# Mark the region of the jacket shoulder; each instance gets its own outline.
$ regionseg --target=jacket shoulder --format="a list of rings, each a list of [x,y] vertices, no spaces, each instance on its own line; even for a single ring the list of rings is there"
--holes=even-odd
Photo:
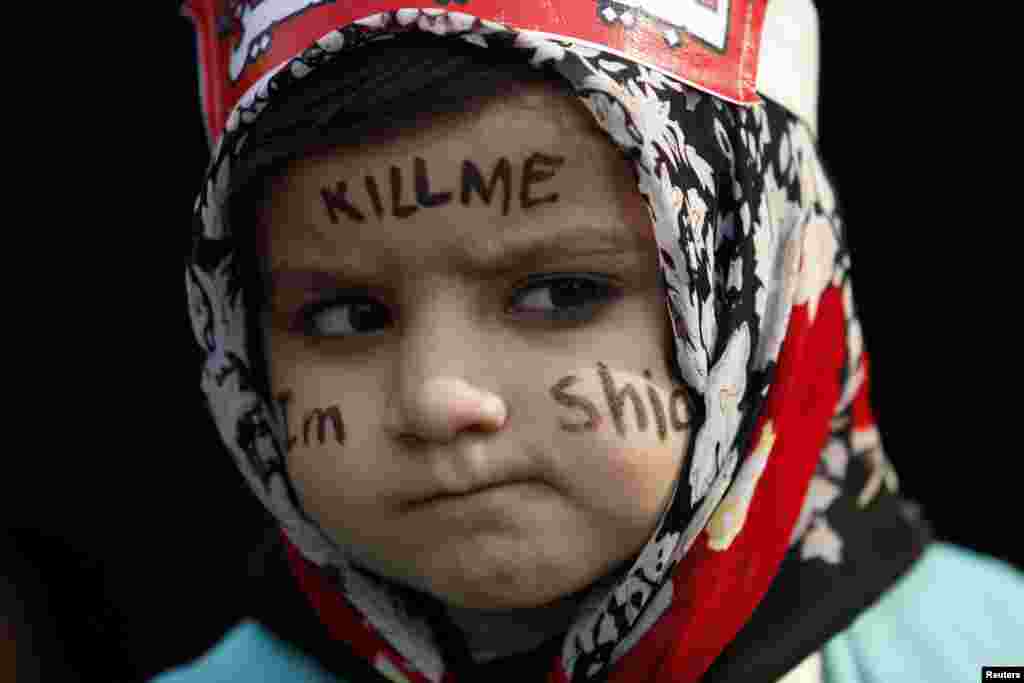
[[[957,681],[978,680],[983,666],[1021,664],[1021,634],[1024,628],[1024,574],[1005,562],[947,543],[932,543],[913,568],[847,629],[830,640],[824,649],[824,670],[826,683],[872,683],[897,680]]]
[[[163,673],[151,679],[150,683],[209,683],[231,681],[253,683],[350,683],[345,679],[341,679],[327,672],[314,661],[278,638],[256,621],[247,619],[238,624],[204,655],[193,662]]]

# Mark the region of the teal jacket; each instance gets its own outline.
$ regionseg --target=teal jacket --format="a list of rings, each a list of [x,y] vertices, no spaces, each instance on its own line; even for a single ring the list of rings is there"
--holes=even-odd
[[[947,543],[932,543],[912,569],[845,630],[832,637],[821,649],[824,683],[888,683],[898,681],[918,681],[932,683],[980,681],[982,666],[1019,666],[1024,664],[1024,574],[1006,563]],[[317,662],[280,640],[256,621],[246,620],[239,624],[199,660],[156,677],[151,683],[208,683],[234,681],[249,683],[360,683],[327,673]]]

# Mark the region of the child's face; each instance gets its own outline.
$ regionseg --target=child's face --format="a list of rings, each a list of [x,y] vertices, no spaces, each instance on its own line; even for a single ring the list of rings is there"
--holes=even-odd
[[[627,162],[577,102],[542,85],[530,85],[524,92],[486,105],[478,118],[449,122],[394,140],[323,152],[293,164],[272,186],[261,220],[268,226],[268,259],[273,289],[266,322],[272,389],[285,405],[290,439],[289,470],[307,512],[368,568],[463,607],[496,609],[538,606],[583,588],[635,553],[648,541],[682,465],[690,423],[682,390],[672,384],[666,362],[668,322],[648,215]],[[474,407],[447,393],[427,390],[439,378],[451,378],[503,398],[509,415],[501,427],[475,417]],[[419,433],[413,416],[429,414],[457,425],[449,435]],[[413,504],[439,490],[468,490],[485,483],[525,479],[469,495]]]

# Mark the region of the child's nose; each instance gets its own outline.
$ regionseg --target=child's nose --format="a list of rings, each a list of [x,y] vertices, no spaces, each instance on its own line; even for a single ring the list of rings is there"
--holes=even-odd
[[[507,406],[501,397],[457,377],[433,377],[421,382],[410,384],[393,394],[389,403],[386,424],[387,431],[397,438],[413,438],[424,441],[445,443],[454,440],[459,433],[468,429],[492,432],[502,428],[507,418]]]

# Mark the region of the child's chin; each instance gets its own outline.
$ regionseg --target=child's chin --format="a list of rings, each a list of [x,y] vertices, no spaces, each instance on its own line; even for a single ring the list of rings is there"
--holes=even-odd
[[[558,600],[562,595],[552,595],[548,593],[537,594],[529,593],[516,595],[504,594],[478,593],[479,592],[467,593],[462,592],[455,595],[436,596],[447,604],[457,608],[492,611],[502,611],[518,609],[528,609],[542,607]]]
[[[447,581],[432,581],[429,592],[443,602],[455,608],[499,611],[542,607],[558,601],[573,590],[571,586],[556,586],[549,582],[529,582],[506,576],[481,583],[474,583],[466,581],[460,577]]]

